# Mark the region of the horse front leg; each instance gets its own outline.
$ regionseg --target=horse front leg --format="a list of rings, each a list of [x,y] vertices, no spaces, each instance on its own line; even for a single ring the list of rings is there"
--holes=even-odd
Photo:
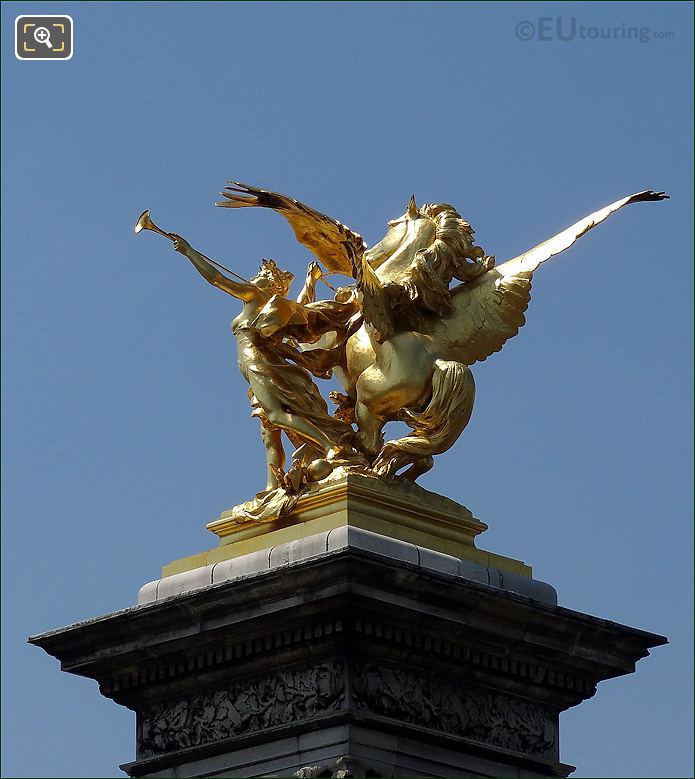
[[[362,450],[371,462],[381,450],[384,441],[383,430],[384,420],[374,415],[366,405],[358,399],[355,405],[355,417],[358,425],[360,446]]]
[[[411,465],[401,476],[414,482],[422,475],[432,469],[434,464],[434,460],[432,456],[427,455],[413,461]]]

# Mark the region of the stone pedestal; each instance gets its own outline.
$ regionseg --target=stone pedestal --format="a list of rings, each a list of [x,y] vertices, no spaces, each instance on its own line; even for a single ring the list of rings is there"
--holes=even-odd
[[[557,606],[554,588],[533,579],[526,565],[475,548],[475,535],[486,528],[461,506],[412,485],[386,485],[364,476],[341,476],[304,498],[289,519],[259,527],[229,526],[224,515],[210,526],[222,540],[218,549],[166,566],[164,577],[141,588],[139,606],[33,637],[29,640],[60,660],[63,670],[96,679],[102,694],[137,712],[137,759],[121,767],[131,776],[191,777],[312,776],[566,776],[573,768],[559,761],[558,713],[594,695],[598,681],[633,672],[637,661],[667,639]]]

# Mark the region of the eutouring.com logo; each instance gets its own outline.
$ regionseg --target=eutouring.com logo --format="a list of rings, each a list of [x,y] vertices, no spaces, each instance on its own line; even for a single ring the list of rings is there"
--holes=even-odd
[[[558,42],[569,42],[578,40],[599,41],[635,41],[641,43],[647,43],[654,40],[675,39],[675,32],[657,32],[646,26],[637,26],[624,23],[592,25],[579,22],[576,17],[539,17],[533,20],[524,20],[517,23],[515,27],[515,36],[522,41]]]

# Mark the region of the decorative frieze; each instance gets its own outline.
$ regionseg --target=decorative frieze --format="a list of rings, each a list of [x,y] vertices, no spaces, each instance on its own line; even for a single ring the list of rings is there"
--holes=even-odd
[[[389,718],[398,722],[477,741],[483,744],[529,755],[542,757],[552,754],[556,746],[556,714],[549,710],[505,695],[493,693],[446,681],[428,673],[373,663],[356,663],[349,667],[339,659],[306,666],[274,671],[215,690],[153,705],[139,712],[139,754],[141,759],[294,724],[342,710]]]
[[[167,701],[150,707],[140,712],[138,734],[138,758],[143,758],[257,732],[310,719],[339,709],[345,700],[344,664],[338,660],[332,660],[308,667],[282,670],[242,681],[231,686],[175,701]]]
[[[556,745],[556,715],[544,708],[505,695],[475,690],[465,685],[445,682],[435,676],[379,664],[365,664],[355,668],[352,689],[353,700],[357,709],[422,727],[474,740],[497,747],[526,754],[544,756],[552,753]]]

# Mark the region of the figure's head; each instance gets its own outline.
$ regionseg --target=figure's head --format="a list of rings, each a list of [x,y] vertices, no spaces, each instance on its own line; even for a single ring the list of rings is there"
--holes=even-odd
[[[294,276],[291,272],[280,269],[273,260],[263,259],[260,266],[259,273],[251,280],[255,285],[264,289],[267,289],[273,293],[281,296],[285,296],[289,293],[290,286]]]

